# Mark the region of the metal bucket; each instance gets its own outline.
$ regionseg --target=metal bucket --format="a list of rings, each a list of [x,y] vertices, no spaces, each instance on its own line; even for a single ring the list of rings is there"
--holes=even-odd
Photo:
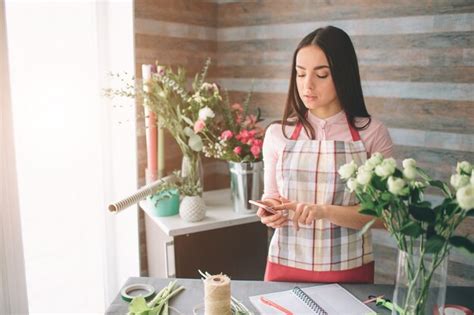
[[[234,211],[238,213],[247,214],[255,213],[258,209],[258,207],[248,203],[248,200],[259,200],[263,193],[263,161],[257,162],[245,162],[241,163],[237,162],[229,162],[230,177],[231,183],[231,194]]]

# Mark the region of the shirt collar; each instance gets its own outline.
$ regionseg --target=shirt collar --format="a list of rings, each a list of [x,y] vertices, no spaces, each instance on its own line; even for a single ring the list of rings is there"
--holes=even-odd
[[[341,111],[332,116],[329,117],[325,119],[322,119],[316,116],[309,111],[308,110],[308,114],[307,118],[308,120],[311,124],[315,124],[319,126],[325,126],[328,124],[330,125],[340,123],[346,123],[346,116],[344,110],[341,110]]]

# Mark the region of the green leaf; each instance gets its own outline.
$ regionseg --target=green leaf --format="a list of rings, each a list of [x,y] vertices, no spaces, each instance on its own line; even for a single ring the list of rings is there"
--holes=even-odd
[[[453,246],[457,248],[463,249],[472,254],[474,254],[474,244],[472,241],[465,237],[459,236],[454,236],[449,239],[449,243]]]
[[[359,210],[359,213],[366,215],[374,216],[377,217],[378,215],[379,214],[375,211],[371,209],[368,209],[364,208]]]
[[[361,236],[365,234],[371,227],[374,224],[376,220],[376,218],[373,219],[364,225],[362,229],[358,232],[358,235]]]
[[[385,191],[387,189],[386,186],[386,182],[379,177],[377,176],[372,176],[371,184],[377,189],[381,191]]]
[[[367,209],[370,210],[374,209],[375,207],[374,203],[370,200],[363,200],[361,204],[361,210]]]
[[[384,191],[381,195],[381,199],[385,201],[390,201],[392,198],[393,197],[392,194],[386,191]]]
[[[430,238],[427,241],[425,245],[425,249],[427,253],[437,253],[441,250],[444,245],[446,241],[446,239],[441,236],[437,235],[435,235]]]
[[[201,151],[203,147],[203,143],[201,137],[197,135],[193,135],[189,138],[188,143],[189,147],[194,151],[199,152]]]
[[[448,186],[443,182],[438,180],[430,180],[429,183],[431,186],[436,187],[442,190],[446,195],[450,195],[450,191]]]
[[[395,177],[403,178],[403,173],[397,168],[396,168],[393,175]]]
[[[425,207],[426,204],[411,204],[413,205],[409,205],[409,211],[412,216],[417,220],[430,223],[434,222],[436,218],[435,213],[429,207]]]
[[[412,203],[418,203],[420,200],[421,194],[419,189],[413,189],[411,193],[411,199]]]
[[[420,236],[424,231],[421,226],[417,223],[413,221],[411,221],[404,225],[400,230],[400,231],[402,234],[416,238]]]
[[[195,125],[193,123],[192,120],[187,117],[183,115],[181,115],[181,119],[185,121],[188,125],[193,126]]]
[[[470,209],[472,210],[467,211],[466,216],[469,216],[474,217],[474,209]]]
[[[137,296],[139,297],[134,297],[130,303],[129,307],[129,311],[130,313],[139,314],[143,314],[143,315],[147,314],[149,310],[151,310],[152,309],[148,307],[147,304],[146,300],[141,296]]]

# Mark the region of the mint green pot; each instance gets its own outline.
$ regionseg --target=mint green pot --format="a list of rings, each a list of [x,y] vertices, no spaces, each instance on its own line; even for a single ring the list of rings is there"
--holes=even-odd
[[[162,217],[175,215],[179,213],[179,207],[180,197],[178,189],[172,189],[170,190],[164,191],[160,193],[149,196],[148,199],[152,207],[152,214],[158,217]]]

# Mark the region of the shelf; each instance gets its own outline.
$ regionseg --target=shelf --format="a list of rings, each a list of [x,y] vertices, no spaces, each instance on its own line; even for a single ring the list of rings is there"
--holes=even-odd
[[[261,220],[254,214],[239,214],[233,211],[230,189],[220,189],[222,190],[205,191],[203,195],[206,206],[206,216],[202,221],[193,223],[186,222],[177,215],[166,217],[156,217],[152,215],[151,207],[146,199],[138,203],[145,212],[159,227],[167,236],[175,236],[217,229],[227,227],[256,222]]]

